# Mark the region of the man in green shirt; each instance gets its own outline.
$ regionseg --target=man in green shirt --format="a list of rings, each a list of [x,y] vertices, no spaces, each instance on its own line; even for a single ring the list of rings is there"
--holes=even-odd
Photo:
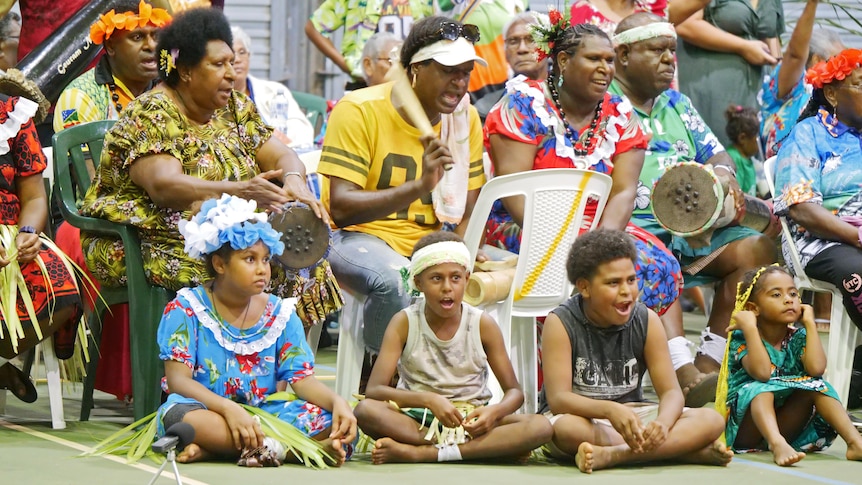
[[[727,178],[733,192],[739,191],[735,176],[735,166],[716,137],[700,116],[688,97],[670,87],[675,71],[674,55],[677,43],[673,26],[652,13],[636,13],[620,21],[614,40],[617,52],[615,81],[611,85],[610,92],[627,96],[634,107],[643,131],[651,135],[650,145],[646,151],[633,214],[633,222],[655,234],[670,248],[682,265],[686,287],[716,283],[715,297],[695,363],[701,372],[717,372],[724,353],[726,330],[734,304],[737,283],[747,270],[775,262],[775,243],[768,237],[744,226],[730,226],[716,229],[708,246],[695,248],[684,238],[670,234],[657,223],[651,209],[651,194],[654,184],[670,166],[680,162],[694,162],[712,166],[718,178]],[[678,371],[692,361],[683,334],[681,308],[672,308],[662,318],[668,335],[674,366]]]

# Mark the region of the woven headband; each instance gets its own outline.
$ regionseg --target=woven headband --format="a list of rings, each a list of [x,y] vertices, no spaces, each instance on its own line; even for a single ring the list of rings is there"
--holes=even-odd
[[[431,244],[417,251],[412,258],[407,283],[412,291],[418,291],[414,282],[414,278],[430,267],[446,263],[455,263],[465,267],[468,271],[472,266],[472,260],[469,251],[464,243],[457,241],[444,241]]]
[[[615,46],[626,44],[630,44],[663,36],[671,37],[676,39],[677,35],[675,29],[672,24],[665,22],[656,22],[650,24],[633,28],[620,33],[613,36],[613,42]]]

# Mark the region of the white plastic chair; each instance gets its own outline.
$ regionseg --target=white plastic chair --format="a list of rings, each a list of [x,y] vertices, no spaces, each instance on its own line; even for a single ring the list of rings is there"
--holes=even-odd
[[[586,225],[589,231],[597,226],[611,190],[612,180],[609,176],[591,171],[575,169],[544,169],[494,177],[483,187],[471,215],[464,238],[471,255],[475,256],[484,238],[485,226],[494,200],[511,196],[524,196],[524,223],[521,229],[521,247],[512,287],[506,299],[496,304],[497,318],[517,376],[525,395],[524,412],[531,414],[537,412],[538,388],[536,317],[545,316],[570,296],[573,289],[567,278],[566,261],[571,246],[585,222],[584,211],[589,200],[597,203],[595,218]]]
[[[344,303],[339,320],[339,335],[336,366],[336,373],[335,390],[337,394],[349,402],[353,399],[353,394],[358,392],[365,350],[363,334],[363,309],[366,296],[349,292],[342,287]]]
[[[60,369],[58,360],[55,354],[53,346],[53,337],[49,337],[39,344],[33,351],[42,353],[47,381],[52,423],[52,428],[56,430],[65,429],[66,425],[63,406]],[[0,415],[5,414],[6,400],[6,391],[0,389]],[[37,367],[37,362],[33,367]]]
[[[781,216],[780,221],[782,229],[783,245],[790,257],[789,263],[794,273],[797,287],[814,291],[831,293],[832,297],[828,346],[827,351],[827,368],[826,377],[836,390],[843,404],[847,406],[855,348],[862,343],[862,334],[858,330],[843,307],[843,295],[835,286],[827,282],[809,278],[805,273],[798,253],[785,218]],[[764,162],[764,172],[771,194],[776,197],[774,173],[777,157],[773,156]]]

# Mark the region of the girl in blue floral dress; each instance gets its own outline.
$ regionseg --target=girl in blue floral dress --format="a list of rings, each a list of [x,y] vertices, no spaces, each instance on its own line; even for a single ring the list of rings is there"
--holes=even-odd
[[[862,461],[862,438],[851,422],[834,388],[821,377],[826,369],[826,357],[815,326],[812,307],[802,304],[793,277],[784,269],[777,266],[764,267],[748,272],[740,283],[722,370],[723,387],[718,392],[717,409],[727,417],[726,442],[736,451],[771,450],[776,465],[789,466],[804,458],[806,453],[826,449],[839,433],[847,444],[846,459]],[[798,322],[803,323],[801,328],[793,326]]]
[[[270,279],[270,256],[282,254],[284,247],[279,235],[266,221],[266,214],[255,212],[256,203],[224,194],[220,200],[207,200],[193,220],[180,222],[180,230],[185,238],[185,250],[191,257],[203,257],[213,280],[201,286],[181,289],[174,300],[167,305],[158,332],[160,358],[164,360],[168,398],[158,411],[158,433],[164,434],[165,429],[178,422],[190,423],[196,431],[194,441],[178,455],[178,462],[190,462],[213,458],[240,458],[240,465],[254,466],[277,465],[287,457],[305,458],[299,448],[264,435],[267,419],[261,419],[243,406],[258,408],[299,429],[304,435],[320,442],[331,463],[340,464],[347,458],[342,445],[351,443],[356,433],[356,421],[348,404],[314,377],[313,353],[306,342],[302,324],[295,311],[295,298],[282,299],[263,291]],[[293,392],[277,392],[278,381],[286,381]],[[293,454],[285,454],[284,445],[293,450]]]

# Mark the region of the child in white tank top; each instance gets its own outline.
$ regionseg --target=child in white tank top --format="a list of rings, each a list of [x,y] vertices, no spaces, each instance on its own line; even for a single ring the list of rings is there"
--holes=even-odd
[[[461,239],[452,232],[437,232],[422,238],[414,248],[408,283],[424,295],[417,302],[394,316],[385,333],[381,350],[368,382],[366,397],[354,410],[362,431],[376,440],[372,455],[373,463],[499,459],[509,457],[519,459],[527,457],[531,451],[550,440],[553,428],[541,415],[515,415],[525,399],[516,378],[498,326],[490,316],[462,301],[472,262],[469,252]],[[491,395],[487,385],[489,365],[504,391],[502,401],[488,405]],[[399,375],[397,388],[390,385],[397,367]]]

